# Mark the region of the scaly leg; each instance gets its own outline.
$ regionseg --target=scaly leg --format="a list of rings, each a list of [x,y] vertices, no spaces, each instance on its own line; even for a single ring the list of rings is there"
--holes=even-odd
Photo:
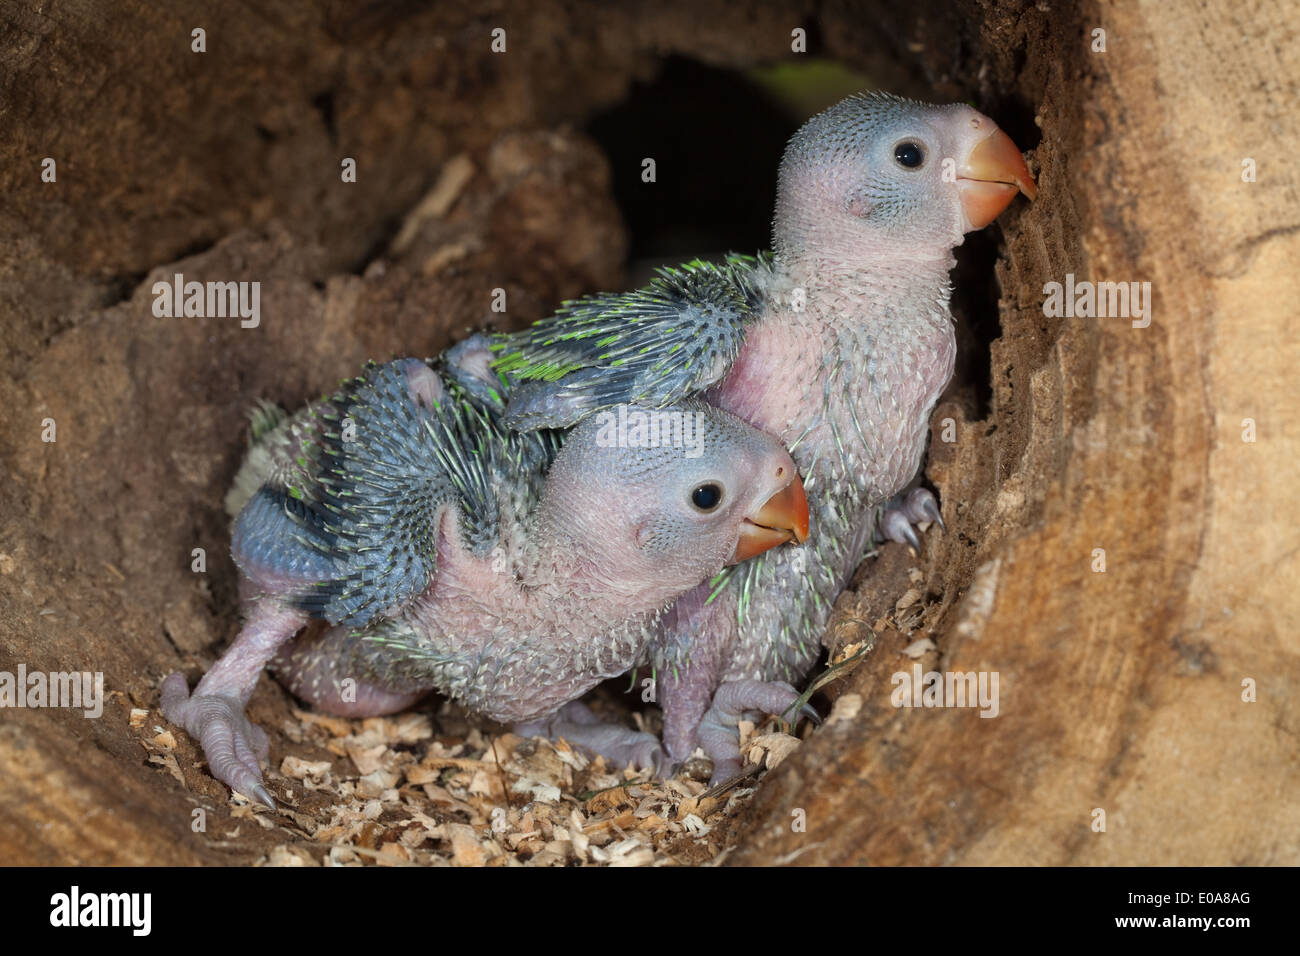
[[[678,763],[688,759],[698,744],[698,727],[709,707],[720,678],[719,660],[732,636],[735,621],[733,605],[708,604],[711,587],[707,582],[680,598],[666,616],[663,623],[661,664],[656,675],[656,699],[664,713],[663,741],[669,755]]]
[[[264,785],[260,765],[269,755],[265,732],[249,722],[244,712],[260,674],[280,646],[286,642],[307,622],[307,615],[266,598],[245,604],[247,619],[235,642],[200,681],[191,695],[184,675],[177,671],[166,678],[161,689],[161,710],[168,720],[183,727],[199,741],[214,777],[236,790],[273,808],[275,803]]]
[[[782,716],[801,696],[789,683],[754,680],[722,681],[722,675],[737,637],[737,613],[733,594],[725,592],[710,603],[711,586],[706,583],[679,599],[664,620],[663,657],[672,662],[659,675],[658,698],[664,713],[664,743],[670,755],[678,762],[685,760],[698,744],[715,764],[712,780],[715,784],[739,773],[742,763],[737,725],[748,710]],[[816,719],[816,712],[806,704],[800,714]]]

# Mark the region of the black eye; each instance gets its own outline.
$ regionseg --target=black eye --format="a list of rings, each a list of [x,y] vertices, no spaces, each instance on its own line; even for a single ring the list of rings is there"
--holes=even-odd
[[[911,169],[919,168],[925,161],[925,153],[923,147],[914,141],[902,141],[894,147],[894,158],[899,165]]]
[[[691,495],[692,504],[699,510],[703,512],[711,512],[721,503],[723,495],[722,489],[716,484],[708,483],[695,488]]]

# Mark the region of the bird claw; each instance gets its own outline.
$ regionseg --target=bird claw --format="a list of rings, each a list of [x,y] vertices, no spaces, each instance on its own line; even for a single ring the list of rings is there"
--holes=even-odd
[[[648,771],[665,780],[671,775],[672,762],[656,735],[604,722],[579,701],[573,701],[563,707],[555,717],[549,720],[516,725],[515,731],[525,736],[542,735],[554,740],[562,737],[571,745],[589,754],[602,756],[611,764],[618,767],[631,766],[638,770]]]
[[[822,723],[822,719],[820,715],[809,703],[805,703],[800,707],[798,717],[808,719],[816,726],[820,727]],[[793,724],[797,724],[798,718],[789,722]],[[784,713],[780,716],[784,719]]]
[[[927,520],[938,524],[941,529],[946,530],[937,499],[931,492],[923,488],[916,488],[908,496],[907,507],[909,514],[918,515],[913,519],[918,521]]]
[[[551,739],[562,737],[572,745],[592,754],[602,756],[614,767],[630,766],[639,771],[646,771],[662,779],[669,778],[672,764],[656,735],[610,725],[580,725],[558,720],[552,726]]]
[[[880,530],[885,538],[907,546],[917,555],[920,551],[920,543],[919,538],[906,516],[899,510],[889,509],[882,514],[878,522]]]
[[[799,704],[801,694],[789,683],[774,681],[742,680],[726,682],[717,688],[711,705],[700,722],[698,733],[699,743],[713,761],[714,769],[710,784],[716,784],[739,773],[742,765],[737,725],[748,711],[757,711],[783,718]],[[793,724],[797,724],[798,718],[807,717],[820,724],[820,718],[810,704],[801,704]]]
[[[247,719],[241,703],[237,698],[220,695],[191,694],[184,675],[178,672],[170,675],[162,685],[160,707],[166,719],[182,727],[198,740],[213,776],[239,793],[272,809],[277,806],[263,782],[261,763],[268,758],[269,748],[266,733]]]
[[[919,487],[894,497],[884,506],[877,523],[879,533],[883,538],[908,546],[915,554],[920,555],[920,540],[912,525],[924,522],[933,522],[946,531],[937,499],[928,489]]]
[[[597,752],[616,767],[630,766],[639,771],[647,771],[660,778],[670,778],[671,763],[658,737],[652,734],[610,725],[600,725],[604,733],[599,742],[601,747]]]

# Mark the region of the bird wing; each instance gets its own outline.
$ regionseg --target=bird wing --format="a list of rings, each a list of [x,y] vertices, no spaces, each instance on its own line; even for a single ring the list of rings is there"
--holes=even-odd
[[[556,439],[548,433],[505,434],[493,413],[445,378],[446,392],[430,409],[416,403],[409,394],[403,360],[384,365],[370,365],[361,376],[348,381],[318,412],[321,422],[312,439],[319,444],[299,459],[300,470],[280,484],[264,486],[262,493],[293,523],[282,553],[297,551],[297,565],[313,571],[311,584],[293,598],[293,604],[332,623],[362,626],[379,617],[390,616],[427,588],[436,569],[440,509],[455,507],[461,540],[475,555],[484,556],[498,539],[500,475],[539,472],[555,453]]]
[[[591,296],[569,302],[553,315],[520,332],[498,336],[491,347],[499,354],[493,365],[509,382],[505,425],[520,429],[569,427],[595,411],[628,402],[659,408],[705,389],[723,378],[739,351],[748,328],[761,312],[764,280],[771,270],[771,258],[732,255],[722,265],[696,260],[678,268],[662,268],[648,286],[634,292]]]

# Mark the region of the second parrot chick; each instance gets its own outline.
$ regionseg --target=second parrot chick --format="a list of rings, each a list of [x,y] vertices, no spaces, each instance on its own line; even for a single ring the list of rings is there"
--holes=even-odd
[[[957,349],[950,299],[954,250],[968,233],[990,224],[1020,192],[1032,200],[1038,189],[1015,142],[989,118],[964,104],[930,105],[872,92],[849,97],[806,122],[787,145],[778,176],[772,252],[665,269],[643,290],[590,296],[565,304],[555,315],[497,341],[498,367],[509,379],[508,423],[520,428],[563,428],[615,403],[666,404],[700,397],[782,440],[803,470],[817,524],[815,544],[804,552],[772,551],[677,601],[652,649],[668,751],[681,760],[700,745],[712,759],[718,780],[741,770],[737,725],[746,712],[784,713],[800,698],[796,686],[816,663],[834,602],[850,582],[877,533],[919,547],[910,523],[941,518],[935,497],[914,486],[928,442],[932,409],[953,374]]]
[[[290,690],[326,712],[355,716],[396,712],[436,689],[491,718],[555,734],[614,759],[659,766],[659,749],[654,736],[593,724],[570,704],[600,681],[626,672],[643,653],[662,612],[676,598],[732,563],[808,533],[807,502],[793,460],[777,441],[719,409],[693,401],[657,411],[633,406],[589,419],[562,439],[551,433],[513,433],[497,426],[498,402],[479,338],[450,351],[441,372],[412,358],[372,367],[333,398],[274,425],[253,450],[226,505],[238,510],[231,547],[240,570],[245,624],[236,642],[190,693],[181,674],[164,682],[162,711],[199,738],[215,777],[270,805],[260,774],[266,736],[242,714],[260,672],[269,662]]]

